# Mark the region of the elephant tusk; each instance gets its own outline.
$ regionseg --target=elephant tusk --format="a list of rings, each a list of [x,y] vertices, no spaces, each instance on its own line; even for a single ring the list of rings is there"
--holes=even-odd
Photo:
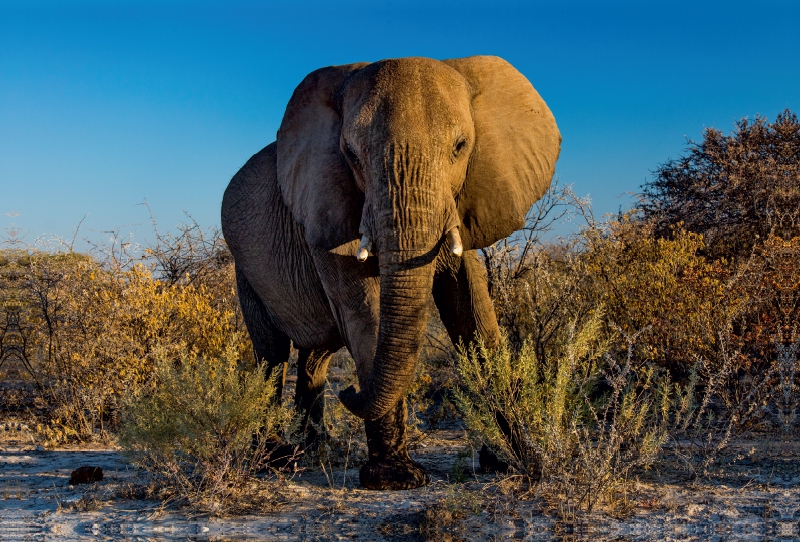
[[[363,235],[357,252],[357,258],[360,263],[366,261],[372,248],[372,241],[365,235]]]
[[[457,256],[461,256],[463,252],[463,247],[461,239],[459,234],[458,227],[455,227],[447,232],[447,239],[450,249],[451,254]]]

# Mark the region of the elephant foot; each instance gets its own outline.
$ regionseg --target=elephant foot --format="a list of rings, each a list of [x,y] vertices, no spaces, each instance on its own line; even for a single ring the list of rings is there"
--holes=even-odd
[[[378,460],[371,460],[360,469],[360,483],[363,488],[375,490],[403,490],[412,489],[426,485],[431,482],[431,477],[423,466],[408,458],[400,458],[395,457]]]

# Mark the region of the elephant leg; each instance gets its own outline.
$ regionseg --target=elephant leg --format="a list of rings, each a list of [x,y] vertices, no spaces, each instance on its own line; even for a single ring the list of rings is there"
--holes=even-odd
[[[491,349],[500,342],[500,332],[493,306],[488,291],[487,274],[484,263],[478,258],[476,251],[466,251],[460,259],[445,253],[441,255],[434,283],[433,295],[443,323],[454,345],[460,342],[467,344],[477,337],[483,340],[485,345]],[[504,472],[508,470],[508,464],[500,460],[485,445],[478,456],[482,470]],[[512,429],[503,412],[497,410],[495,417],[499,429],[508,440],[513,450],[522,450],[517,434]]]
[[[305,434],[306,449],[315,449],[324,437],[324,434],[319,434],[318,428],[322,427],[324,408],[324,388],[328,366],[333,353],[326,349],[299,349],[298,358],[298,370],[295,397],[295,407],[301,418],[301,429]]]
[[[441,254],[437,263],[437,272],[434,279],[433,296],[443,323],[453,343],[458,344],[460,340],[467,344],[478,335],[490,349],[500,342],[500,333],[495,312],[488,291],[487,273],[475,250],[464,252],[460,258],[453,256],[446,251]]]
[[[263,303],[251,286],[244,275],[237,267],[236,272],[237,291],[244,321],[248,330],[253,345],[256,364],[266,363],[267,374],[272,374],[276,366],[280,368],[278,377],[276,381],[276,400],[280,400],[285,382],[286,373],[290,351],[290,339],[272,324]]]
[[[380,284],[376,258],[370,258],[364,263],[358,262],[354,256],[358,244],[357,240],[353,245],[343,248],[342,254],[312,249],[315,264],[330,302],[342,337],[356,364],[360,385],[364,386],[372,369],[378,335]],[[427,472],[422,466],[412,460],[408,453],[406,439],[406,402],[401,399],[396,406],[380,419],[365,422],[369,459],[360,472],[360,482],[363,487],[371,489],[409,489],[424,485],[429,479]]]
[[[368,461],[360,470],[360,484],[367,489],[386,490],[412,489],[430,483],[430,476],[424,467],[410,458],[406,440],[406,423],[407,409],[405,399],[401,399],[393,409],[383,417],[373,421],[365,421],[365,429],[369,453]]]

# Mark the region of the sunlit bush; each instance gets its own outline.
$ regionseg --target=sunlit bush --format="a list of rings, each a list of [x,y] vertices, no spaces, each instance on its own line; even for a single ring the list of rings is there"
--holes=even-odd
[[[55,404],[54,424],[75,430],[78,437],[87,438],[96,427],[103,429],[104,420],[115,413],[119,398],[136,390],[152,371],[155,352],[174,360],[184,351],[217,358],[222,352],[225,340],[235,331],[233,311],[213,307],[214,297],[204,286],[165,284],[154,279],[151,272],[140,264],[116,274],[105,270],[92,260],[84,260],[78,265],[65,270],[58,293],[60,303],[52,338],[56,345],[43,367],[57,379],[50,388],[50,394]],[[243,339],[237,346],[242,353],[247,350],[247,343]]]
[[[585,323],[594,306],[605,306],[603,326],[607,333],[618,330],[627,335],[643,332],[637,345],[639,359],[652,361],[670,370],[674,378],[685,378],[700,357],[710,357],[718,347],[719,334],[739,311],[746,298],[741,291],[729,287],[732,273],[720,262],[709,262],[697,253],[703,247],[702,236],[679,231],[670,239],[656,239],[647,225],[624,218],[603,224],[594,224],[567,242],[556,245],[523,247],[512,245],[492,250],[487,258],[492,279],[492,294],[500,323],[516,345],[529,340],[539,358],[553,354],[551,350],[562,342],[571,322]],[[623,341],[613,348],[626,349]]]
[[[699,253],[704,246],[702,236],[677,229],[670,239],[654,238],[650,225],[624,218],[606,224],[606,228],[591,228],[583,233],[582,258],[585,262],[584,273],[589,281],[587,294],[606,307],[608,322],[628,335],[642,331],[638,345],[640,358],[651,360],[668,369],[675,378],[685,378],[698,359],[711,357],[719,347],[719,333],[726,328],[746,300],[741,291],[729,288],[732,272],[723,261],[709,262]]]
[[[64,251],[15,249],[0,252],[0,300],[6,319],[13,310],[23,325],[28,359],[35,365],[36,375],[42,385],[37,400],[40,405],[40,431],[50,443],[104,438],[118,426],[119,399],[135,392],[152,374],[155,353],[177,359],[186,352],[218,358],[231,335],[239,338],[236,346],[242,360],[252,360],[251,345],[245,332],[236,296],[233,265],[218,234],[205,235],[195,226],[184,227],[182,235],[161,237],[154,247],[146,249],[113,239],[109,244],[97,247],[89,254]]]

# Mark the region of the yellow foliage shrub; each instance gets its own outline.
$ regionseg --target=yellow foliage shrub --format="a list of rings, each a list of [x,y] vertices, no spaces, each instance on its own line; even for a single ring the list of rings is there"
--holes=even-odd
[[[584,232],[584,273],[591,278],[591,297],[606,307],[609,323],[624,335],[632,335],[641,331],[642,335],[638,342],[641,358],[651,360],[671,370],[675,376],[685,377],[699,358],[709,356],[717,347],[719,331],[723,330],[744,301],[739,292],[730,290],[727,285],[732,274],[723,261],[710,262],[699,254],[704,246],[702,236],[678,229],[670,239],[660,239],[653,236],[649,225],[624,219],[610,222],[606,231],[595,229]]]
[[[239,359],[251,359],[251,346],[243,327],[234,288],[232,265],[220,266],[212,280],[202,281],[165,282],[154,277],[153,270],[140,262],[125,266],[102,265],[97,259],[82,254],[31,252],[15,262],[24,278],[18,289],[26,323],[30,328],[29,350],[38,358],[38,369],[44,377],[45,400],[49,407],[49,417],[40,427],[51,442],[73,439],[85,440],[93,438],[117,427],[120,399],[134,393],[152,374],[155,357],[177,360],[184,354],[220,358],[230,337],[237,337],[236,348]]]

